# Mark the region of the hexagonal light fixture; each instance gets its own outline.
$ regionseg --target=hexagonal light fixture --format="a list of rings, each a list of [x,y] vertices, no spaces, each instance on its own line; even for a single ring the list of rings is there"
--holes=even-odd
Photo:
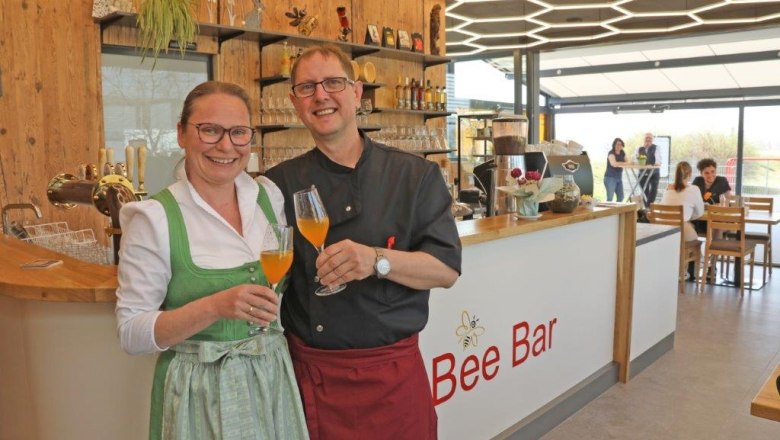
[[[458,25],[447,29],[447,34],[460,36],[446,43],[449,56],[458,57],[505,49],[552,48],[586,44],[597,41],[624,40],[642,35],[677,34],[697,29],[705,30],[742,29],[767,24],[780,23],[780,0],[619,0],[605,1],[573,0],[447,0],[446,17],[458,20]],[[479,24],[492,25],[496,32],[487,31]],[[514,30],[512,23],[520,23],[525,30]]]

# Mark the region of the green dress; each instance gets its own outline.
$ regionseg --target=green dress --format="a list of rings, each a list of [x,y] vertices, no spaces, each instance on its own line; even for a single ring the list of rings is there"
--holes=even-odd
[[[150,439],[226,439],[254,440],[267,439],[308,439],[302,406],[285,338],[280,330],[273,327],[257,336],[249,337],[247,321],[220,319],[187,340],[161,353],[156,364],[152,393],[150,428]],[[267,281],[257,260],[231,269],[203,269],[193,263],[181,210],[172,194],[167,189],[152,197],[163,205],[168,220],[171,252],[170,256],[172,275],[162,309],[171,310],[195,300],[242,283],[252,283],[253,276],[261,285]],[[258,203],[271,224],[276,221],[264,188],[259,184]]]

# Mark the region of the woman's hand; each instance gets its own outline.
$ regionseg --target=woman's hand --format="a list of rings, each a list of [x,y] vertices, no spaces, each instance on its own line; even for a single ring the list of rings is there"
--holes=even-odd
[[[265,286],[250,284],[241,284],[212,295],[214,311],[221,318],[243,320],[265,326],[277,318],[279,298],[276,292]]]

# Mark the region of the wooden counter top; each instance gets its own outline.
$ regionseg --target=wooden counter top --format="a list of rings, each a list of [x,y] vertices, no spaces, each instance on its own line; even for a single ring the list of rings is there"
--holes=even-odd
[[[768,419],[780,422],[780,393],[777,388],[776,381],[780,373],[780,364],[769,377],[751,403],[750,411],[751,415]]]
[[[634,204],[624,204],[626,205],[604,208],[598,207],[591,211],[581,207],[570,214],[560,214],[549,212],[543,212],[541,218],[534,220],[522,220],[516,219],[511,215],[504,215],[472,220],[460,221],[457,225],[463,246],[471,245],[552,228],[635,211],[638,207]]]
[[[27,300],[59,301],[64,302],[112,302],[116,300],[117,276],[116,266],[87,263],[5,235],[0,235],[0,295]],[[42,259],[61,259],[64,264],[45,269],[22,269],[20,264]]]

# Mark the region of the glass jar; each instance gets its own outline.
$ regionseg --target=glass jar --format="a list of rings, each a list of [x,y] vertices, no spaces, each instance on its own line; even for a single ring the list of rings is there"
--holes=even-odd
[[[567,174],[563,176],[563,185],[555,194],[554,200],[550,202],[550,207],[553,212],[560,213],[571,213],[576,209],[580,202],[580,197],[581,193],[580,189],[576,183],[572,174]]]

